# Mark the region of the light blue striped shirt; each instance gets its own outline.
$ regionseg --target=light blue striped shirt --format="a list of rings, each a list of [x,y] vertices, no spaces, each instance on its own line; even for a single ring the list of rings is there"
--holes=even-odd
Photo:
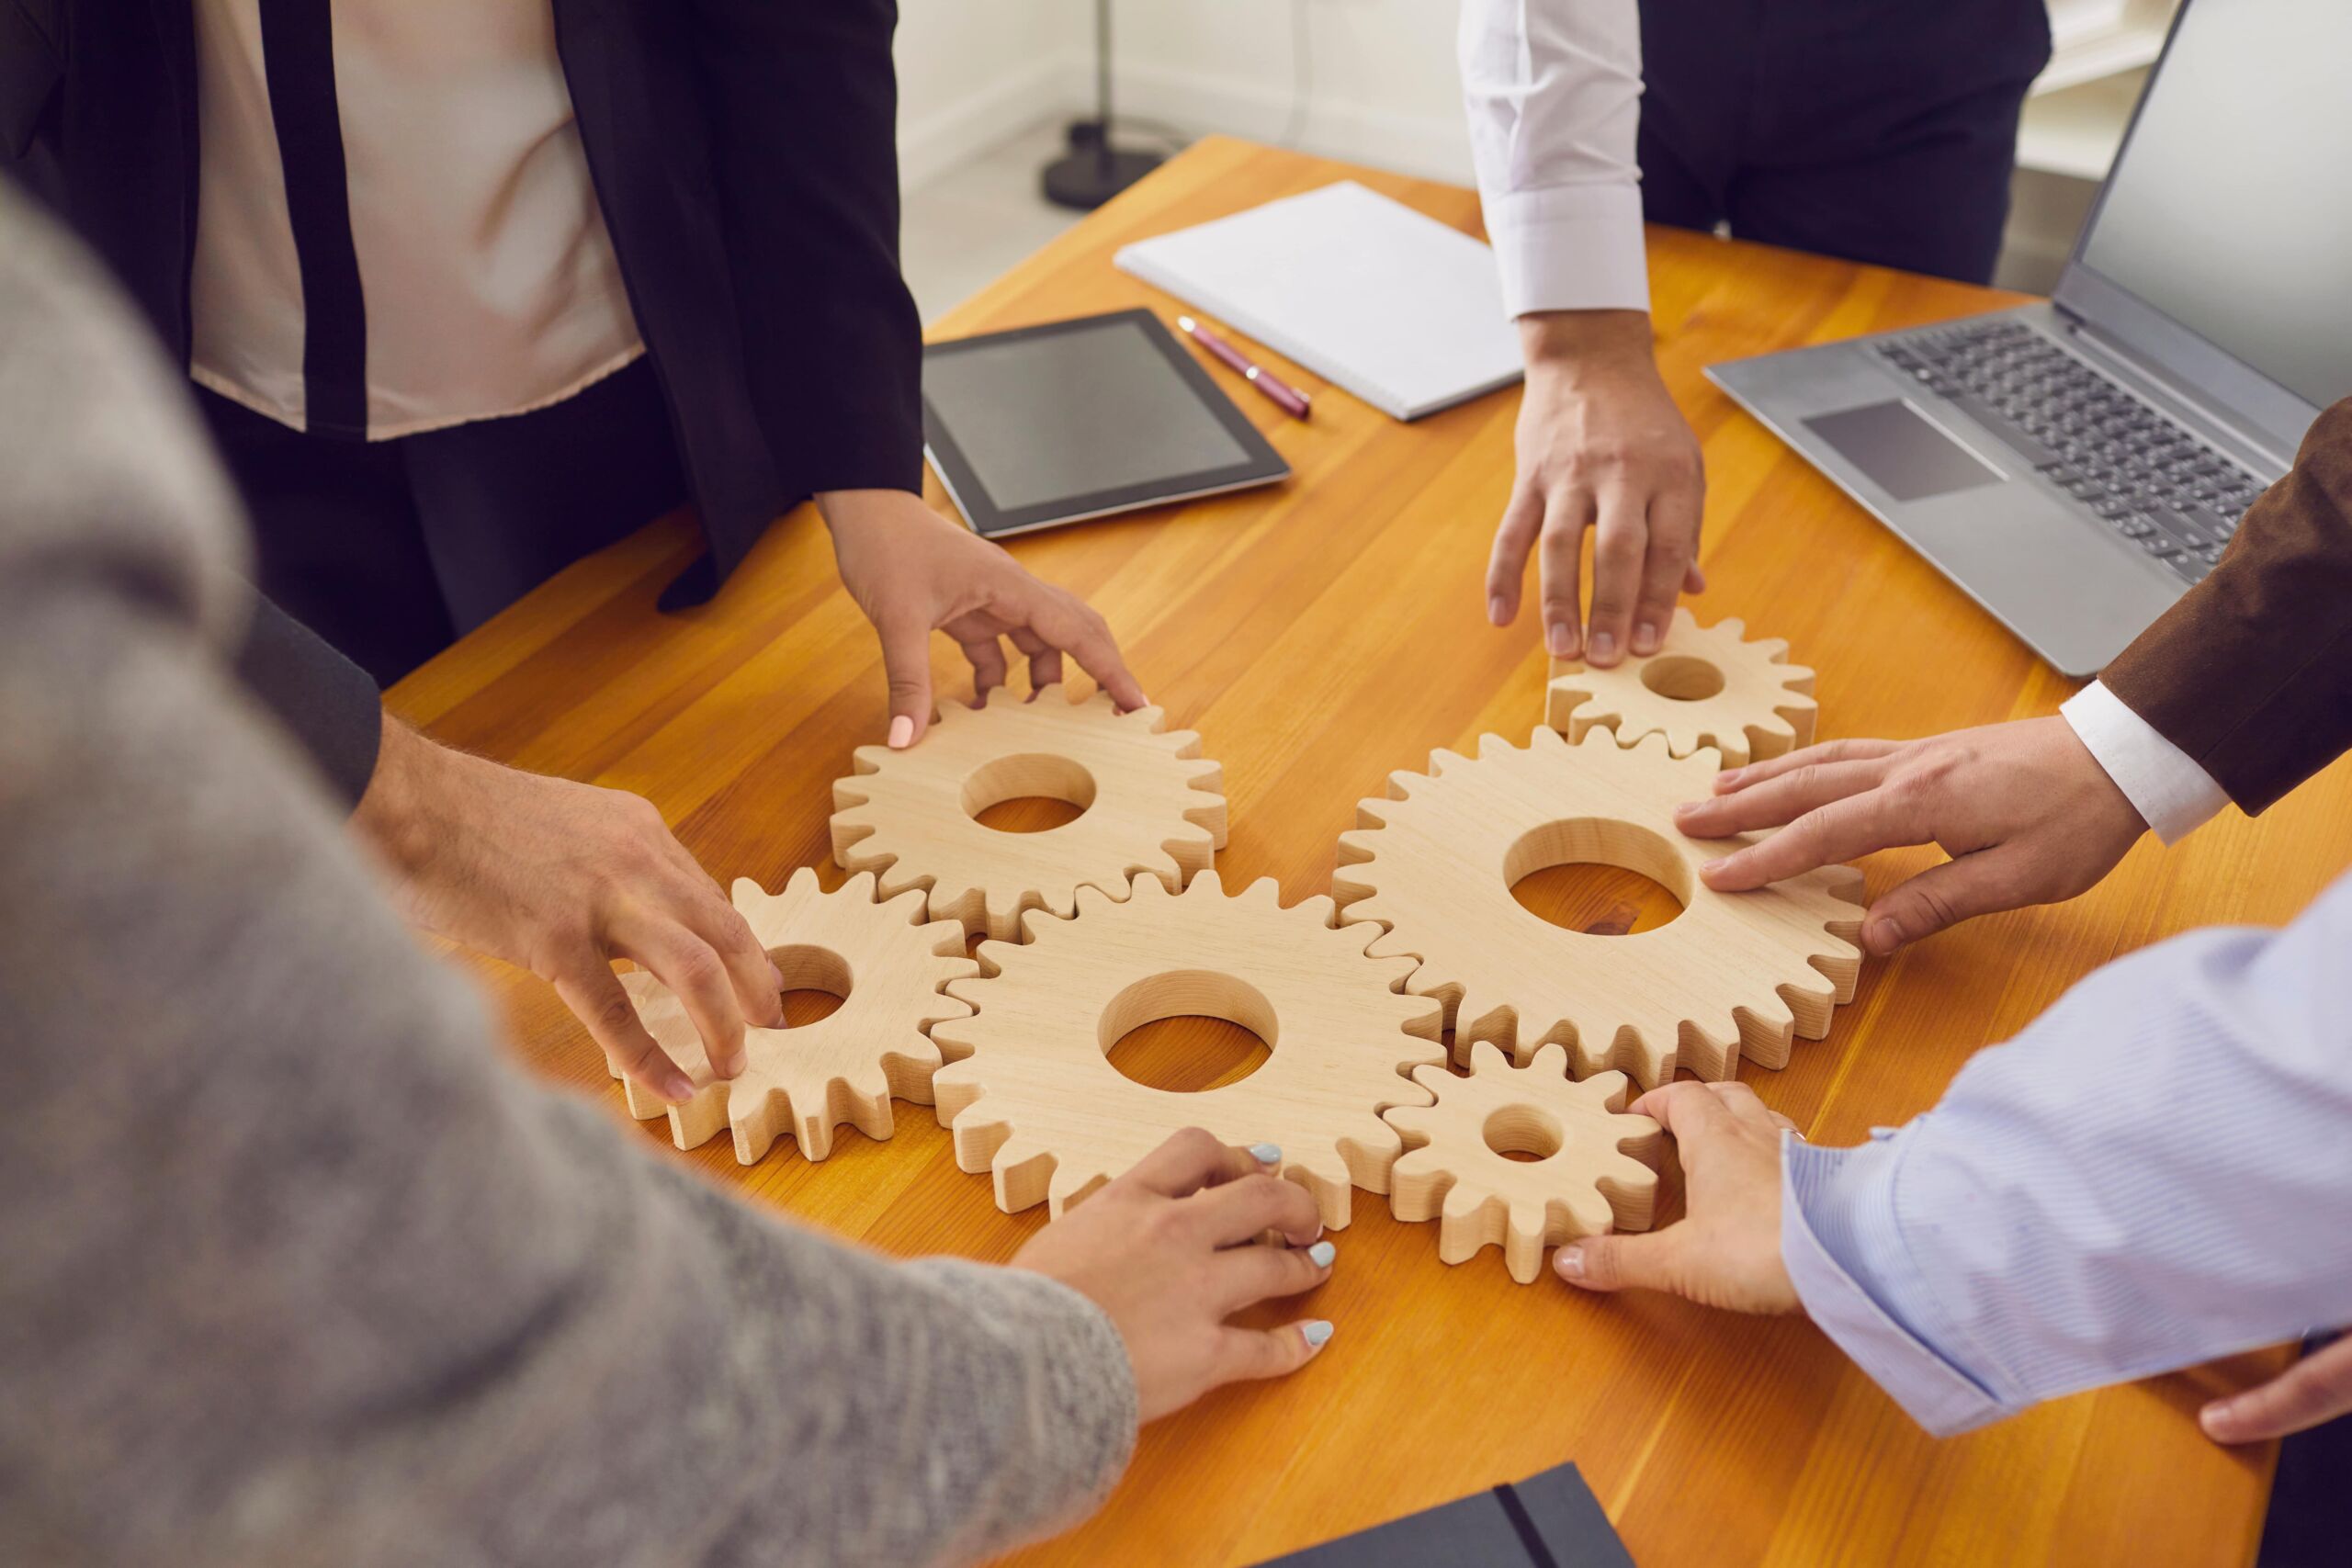
[[[1783,1258],[1808,1314],[1929,1432],[1954,1434],[2064,1393],[2179,1368],[2352,1320],[2352,875],[2345,875],[2283,931],[2222,928],[2190,933],[2111,963],[2080,982],[2015,1040],[1974,1055],[1934,1110],[1854,1149],[1820,1148],[1783,1138]]]

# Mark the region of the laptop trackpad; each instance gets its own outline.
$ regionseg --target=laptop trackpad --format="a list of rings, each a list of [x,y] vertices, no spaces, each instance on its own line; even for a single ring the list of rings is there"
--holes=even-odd
[[[1971,488],[2003,482],[2007,477],[1955,441],[1904,400],[1889,400],[1807,418],[1804,424],[1897,502],[1912,502]]]

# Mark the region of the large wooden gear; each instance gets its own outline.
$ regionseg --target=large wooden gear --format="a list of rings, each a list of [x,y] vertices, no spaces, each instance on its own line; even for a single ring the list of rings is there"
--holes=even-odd
[[[1053,1213],[1133,1166],[1173,1132],[1197,1124],[1230,1145],[1279,1144],[1285,1175],[1312,1192],[1327,1226],[1348,1224],[1351,1185],[1383,1193],[1402,1140],[1379,1114],[1389,1106],[1427,1104],[1430,1092],[1404,1076],[1406,1068],[1444,1061],[1437,1004],[1400,993],[1410,961],[1366,957],[1369,928],[1335,929],[1331,900],[1318,897],[1284,909],[1271,878],[1228,897],[1215,871],[1204,871],[1180,895],[1140,876],[1125,902],[1101,888],[1081,887],[1072,920],[1029,915],[1026,945],[990,942],[978,950],[987,978],[952,983],[949,994],[974,1004],[974,1016],[939,1024],[933,1035],[951,1060],[933,1078],[940,1121],[952,1126],[959,1166],[968,1171],[992,1170],[999,1206],[1013,1213],[1045,1199]],[[1128,1031],[1162,1018],[1215,1015],[1255,1031],[1272,1047],[1267,1060],[1247,1078],[1198,1093],[1166,1091],[1129,1080],[1108,1057]]]
[[[1067,919],[1080,887],[1091,886],[1123,899],[1132,877],[1146,874],[1173,890],[1208,865],[1226,840],[1227,818],[1218,764],[1203,760],[1197,734],[1164,730],[1161,709],[1120,714],[1106,693],[1072,705],[1059,686],[1046,686],[1025,704],[1001,693],[983,708],[947,701],[922,742],[903,751],[867,746],[854,752],[855,775],[835,783],[831,835],[834,858],[844,871],[876,873],[883,897],[922,887],[931,919],[959,921],[970,934],[1017,941],[1023,911],[1041,908]],[[1062,799],[1083,808],[1077,819],[1039,833],[1002,833],[976,820],[991,805],[1033,795]]]
[[[1653,735],[1664,735],[1672,756],[1688,757],[1705,746],[1716,749],[1726,767],[1779,755],[1813,741],[1816,715],[1813,670],[1787,662],[1788,644],[1779,639],[1744,641],[1744,622],[1731,617],[1702,628],[1687,608],[1677,608],[1657,652],[1600,670],[1575,660],[1553,661],[1546,696],[1545,723],[1576,743],[1594,728],[1610,728],[1622,747]]]
[[[1653,1216],[1663,1132],[1650,1117],[1622,1113],[1628,1097],[1627,1078],[1616,1071],[1572,1081],[1564,1046],[1545,1045],[1525,1067],[1514,1067],[1496,1044],[1483,1041],[1474,1047],[1470,1076],[1458,1077],[1439,1066],[1416,1068],[1413,1077],[1436,1095],[1432,1106],[1392,1108],[1385,1119],[1403,1134],[1407,1148],[1391,1171],[1390,1208],[1399,1221],[1440,1220],[1440,1258],[1447,1265],[1464,1263],[1487,1246],[1501,1245],[1510,1274],[1521,1284],[1536,1279],[1545,1249],[1568,1240],[1609,1232],[1645,1230]]]
[[[1392,773],[1389,798],[1361,801],[1358,829],[1340,835],[1333,886],[1345,919],[1383,924],[1370,953],[1419,959],[1407,989],[1442,999],[1464,1061],[1478,1041],[1496,1041],[1523,1065],[1542,1043],[1572,1044],[1577,1077],[1615,1067],[1653,1087],[1684,1066],[1704,1079],[1732,1077],[1742,1054],[1769,1068],[1785,1066],[1793,1036],[1822,1037],[1837,1003],[1851,999],[1859,967],[1860,873],[1834,866],[1749,892],[1715,892],[1699,880],[1699,867],[1755,840],[1691,840],[1674,825],[1673,807],[1708,795],[1718,761],[1711,750],[1675,760],[1659,734],[1621,750],[1605,732],[1574,746],[1540,726],[1524,750],[1487,734],[1476,761],[1438,750],[1427,774]],[[1510,889],[1533,872],[1571,862],[1615,864],[1658,881],[1684,905],[1681,915],[1652,931],[1607,937],[1560,929],[1519,906]]]
[[[874,877],[860,874],[831,895],[822,892],[814,869],[802,867],[772,897],[747,877],[734,884],[732,902],[784,976],[784,989],[824,989],[842,998],[842,1006],[824,1019],[797,1028],[746,1030],[746,1069],[733,1080],[716,1078],[696,1029],[674,992],[643,970],[620,976],[645,1026],[696,1086],[688,1101],[673,1106],[630,1082],[625,1083],[629,1111],[640,1121],[667,1115],[677,1147],[695,1148],[730,1127],[738,1162],[752,1165],[765,1155],[779,1136],[791,1135],[811,1161],[830,1154],[834,1127],[847,1122],[876,1140],[893,1132],[892,1097],[927,1105],[941,1056],[925,1032],[933,1023],[967,1015],[968,1005],[941,993],[945,983],[979,974],[956,926],[923,923],[923,898],[915,892],[876,903]]]

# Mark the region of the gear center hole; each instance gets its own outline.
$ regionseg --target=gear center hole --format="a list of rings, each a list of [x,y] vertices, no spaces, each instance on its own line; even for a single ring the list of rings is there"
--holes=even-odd
[[[1022,753],[996,758],[974,770],[963,782],[960,799],[965,813],[982,825],[998,831],[1028,833],[1046,831],[1078,819],[1093,805],[1097,791],[1096,780],[1082,765],[1069,759],[1043,753]]]
[[[786,1030],[804,1027],[831,1016],[845,1002],[852,990],[852,974],[846,960],[830,950],[808,945],[785,945],[767,950],[767,955],[782,973]]]
[[[1507,853],[1503,874],[1515,900],[1530,913],[1552,924],[1578,933],[1609,936],[1633,934],[1664,926],[1680,915],[1692,894],[1692,875],[1683,853],[1664,836],[1634,824],[1602,818],[1573,818],[1547,823],[1522,835]]]
[[[1213,971],[1183,970],[1162,973],[1129,985],[1114,998],[1100,1021],[1099,1040],[1107,1059],[1125,1077],[1147,1087],[1174,1092],[1200,1092],[1238,1082],[1255,1073],[1270,1057],[1279,1032],[1273,1008],[1261,992],[1243,980]]]
[[[1557,1154],[1565,1145],[1565,1130],[1557,1118],[1539,1106],[1507,1106],[1489,1114],[1481,1131],[1487,1148],[1505,1158],[1526,1163],[1541,1162]]]
[[[1660,655],[1645,661],[1638,673],[1642,683],[1654,694],[1672,701],[1695,702],[1715,696],[1724,689],[1725,680],[1721,669],[1707,660],[1686,655]]]

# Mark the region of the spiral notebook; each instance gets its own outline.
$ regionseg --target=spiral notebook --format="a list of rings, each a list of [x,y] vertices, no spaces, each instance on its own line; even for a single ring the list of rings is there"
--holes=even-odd
[[[1170,293],[1399,420],[1410,421],[1515,382],[1522,374],[1517,332],[1506,314],[1494,257],[1487,245],[1353,181],[1343,181],[1206,223],[1127,244],[1114,256],[1118,268]]]

